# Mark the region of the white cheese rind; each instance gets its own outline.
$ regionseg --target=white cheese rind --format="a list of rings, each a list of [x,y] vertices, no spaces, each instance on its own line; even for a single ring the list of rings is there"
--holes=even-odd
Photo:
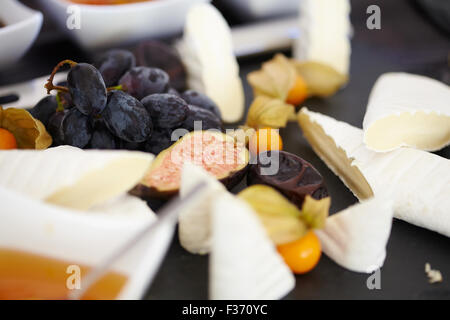
[[[348,178],[343,175],[337,168],[337,163],[333,161],[331,156],[342,150],[351,162],[351,167],[357,169],[370,187],[373,195],[390,197],[394,202],[394,216],[410,223],[445,235],[450,237],[450,160],[425,151],[409,148],[402,148],[386,153],[378,153],[367,149],[363,143],[363,131],[346,123],[342,122],[321,114],[309,111],[304,107],[300,113],[300,124],[307,138],[317,153],[326,163],[346,184],[360,200],[370,197],[371,194],[362,195],[356,188],[352,188]],[[319,132],[318,128],[322,129],[324,133],[322,139],[331,138],[334,146],[329,145],[328,148],[319,148],[317,141],[313,141],[311,132]]]
[[[231,123],[239,121],[243,117],[245,100],[242,82],[239,76],[239,67],[233,49],[231,31],[225,20],[218,10],[209,4],[199,4],[191,8],[187,15],[183,38],[177,47],[188,74],[188,84],[189,88],[203,93],[210,97],[218,106],[222,114],[223,121]]]
[[[140,152],[83,150],[67,146],[63,146],[40,151],[32,150],[17,150],[0,152],[0,185],[11,189],[35,199],[43,200],[49,203],[75,209],[85,210],[110,200],[130,190],[141,180],[150,166],[153,159],[152,155]]]
[[[352,28],[349,15],[351,8],[349,0],[300,0],[299,19],[300,35],[294,45],[294,58],[300,61],[313,61],[322,63],[330,66],[343,75],[349,75],[351,48],[350,37],[352,32]]]
[[[389,151],[406,146],[429,151],[436,151],[450,144],[450,87],[436,80],[423,76],[404,73],[388,73],[381,76],[375,84],[372,90],[363,124],[364,134],[364,142],[369,149],[380,152]]]
[[[188,206],[181,211],[179,217],[179,238],[181,246],[191,253],[198,254],[206,254],[210,252],[211,244],[211,216],[213,203],[217,197],[228,192],[222,184],[215,178],[207,173],[204,169],[190,163],[186,163],[183,168],[180,191],[180,195],[182,198],[187,194],[201,182],[205,183],[207,187],[201,197],[191,205]]]
[[[390,234],[393,216],[392,202],[385,198],[380,197],[373,198],[348,208],[327,218],[324,229],[315,231],[320,239],[323,252],[338,264],[343,267],[355,272],[370,273],[382,267],[386,256],[386,247]]]
[[[230,194],[223,194],[214,203],[214,211],[212,219],[212,228],[213,232],[212,247],[210,258],[210,298],[216,300],[227,300],[231,299],[246,300],[270,300],[282,298],[295,287],[295,278],[278,253],[274,245],[267,235],[262,224],[256,214],[246,203]]]

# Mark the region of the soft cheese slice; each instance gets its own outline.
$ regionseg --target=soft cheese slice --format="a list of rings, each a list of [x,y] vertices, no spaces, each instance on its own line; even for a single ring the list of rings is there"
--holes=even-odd
[[[349,71],[351,50],[350,37],[352,30],[349,14],[351,8],[349,0],[300,0],[300,6],[299,15],[300,35],[294,46],[294,58],[300,61],[313,61],[322,63],[330,66],[343,75],[348,75]]]
[[[211,240],[211,215],[213,203],[217,197],[228,192],[224,186],[215,178],[209,174],[202,168],[188,162],[183,166],[180,192],[180,196],[183,197],[191,191],[195,187],[202,182],[206,183],[207,187],[201,197],[196,201],[182,210],[179,216],[179,239],[182,246],[188,251],[195,254],[206,254],[210,252]]]
[[[230,194],[224,194],[217,198],[214,204],[214,211],[212,219],[212,228],[213,232],[212,243],[212,249],[210,259],[210,299],[266,300],[282,298],[292,290],[295,285],[295,278],[278,253],[274,245],[267,235],[261,223],[255,213],[246,203]]]
[[[230,28],[221,14],[216,8],[206,3],[193,6],[188,13],[182,41],[177,45],[188,73],[188,84],[190,88],[196,90],[205,94],[216,102],[221,111],[224,122],[238,122],[243,116],[245,100],[242,82],[239,76],[239,67],[233,51],[233,46]]]
[[[438,150],[450,144],[450,87],[436,80],[423,76],[404,73],[388,73],[381,76],[377,81],[371,93],[363,125],[364,133],[364,142],[368,148],[381,152],[390,151],[400,147],[407,146],[429,151]]]
[[[382,267],[386,256],[386,247],[390,234],[393,216],[392,203],[387,198],[377,197],[352,206],[327,218],[324,229],[315,231],[320,239],[324,253],[341,266],[355,272],[370,273]]]
[[[363,143],[363,131],[344,122],[341,122],[327,116],[303,108],[299,114],[299,122],[305,136],[315,151],[352,191],[361,200],[376,196],[386,195],[394,200],[394,211],[395,217],[416,225],[450,236],[450,160],[425,151],[409,148],[401,148],[388,153],[378,153],[367,149]]]
[[[104,203],[94,206],[87,211],[82,211],[88,214],[95,214],[99,216],[106,216],[119,219],[122,219],[129,222],[130,218],[135,219],[140,219],[145,220],[152,221],[156,220],[156,216],[154,212],[149,207],[146,202],[141,199],[130,195],[125,193],[108,201]]]
[[[132,188],[143,178],[153,159],[152,155],[140,152],[83,150],[67,146],[62,146],[41,151],[25,150],[4,151],[0,153],[0,184],[6,187],[36,199],[44,200],[49,203],[75,209],[85,210],[114,198],[126,192]]]

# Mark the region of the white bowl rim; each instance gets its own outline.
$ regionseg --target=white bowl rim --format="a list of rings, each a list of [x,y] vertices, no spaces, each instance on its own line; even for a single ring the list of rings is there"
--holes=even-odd
[[[11,24],[6,24],[4,27],[0,28],[0,36],[5,34],[7,33],[11,33],[23,28],[35,22],[35,20],[40,20],[39,24],[43,23],[43,16],[42,12],[32,9],[22,3],[18,2],[16,3],[21,6],[22,6],[27,10],[29,11],[30,15],[26,18],[18,22]]]
[[[98,12],[103,11],[111,11],[111,12],[127,10],[134,10],[145,7],[159,7],[167,5],[168,2],[173,3],[180,2],[184,2],[187,0],[153,0],[141,2],[137,2],[124,4],[114,5],[97,5],[81,4],[73,2],[69,0],[52,0],[50,1],[55,2],[65,6],[78,6],[82,8],[82,10],[87,11]],[[212,0],[202,0],[210,2]]]

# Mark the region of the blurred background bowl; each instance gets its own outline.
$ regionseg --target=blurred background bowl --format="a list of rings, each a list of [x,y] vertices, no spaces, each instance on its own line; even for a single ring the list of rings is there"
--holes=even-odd
[[[146,38],[159,38],[174,35],[181,32],[183,28],[186,14],[190,6],[197,3],[208,2],[210,0],[159,0],[119,5],[79,5],[66,0],[40,0],[41,5],[55,21],[61,30],[65,30],[83,49],[93,50],[130,44]],[[70,10],[69,6],[76,6],[80,16],[80,29],[69,30],[67,23],[71,13],[76,12]]]
[[[0,28],[0,68],[8,66],[18,61],[28,50],[31,47],[40,31],[43,20],[43,16],[41,12],[33,10],[15,0],[2,0],[1,3],[0,16],[0,20],[5,26]]]
[[[235,14],[240,21],[245,21],[280,16],[297,14],[299,6],[299,0],[214,0],[218,5]]]

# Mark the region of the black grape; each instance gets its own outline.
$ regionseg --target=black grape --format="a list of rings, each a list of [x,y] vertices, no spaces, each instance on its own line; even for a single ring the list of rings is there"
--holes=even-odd
[[[62,128],[64,140],[64,144],[70,145],[75,147],[82,148],[86,147],[91,139],[92,135],[92,128],[89,117],[86,116],[79,112],[77,108],[72,108],[67,112],[62,121]]]
[[[112,87],[117,85],[120,79],[125,73],[136,65],[136,60],[132,52],[126,50],[118,49],[114,49],[106,52],[98,56],[95,60],[93,65],[99,70],[102,75],[104,80],[107,87]]]
[[[139,67],[135,67],[130,70],[120,79],[119,83],[127,93],[140,100],[149,95],[157,93],[163,93],[167,91],[169,87],[169,77],[166,72],[160,69],[155,68]]]
[[[152,120],[148,112],[144,107],[141,102],[126,93],[122,91],[112,90],[108,96],[108,104],[102,115],[107,127],[116,137],[129,142],[142,142],[147,140],[150,136],[152,132],[153,126]]]
[[[147,41],[142,43],[136,48],[135,53],[137,61],[137,65],[142,66],[158,68],[164,70],[170,76],[170,85],[176,89],[183,91],[186,87],[186,72],[183,64],[176,50],[164,43],[156,41]]]
[[[56,112],[49,118],[48,123],[46,127],[48,132],[52,137],[53,141],[53,146],[58,146],[64,144],[64,134],[62,128],[62,122],[67,112],[65,111],[60,111]]]
[[[198,130],[195,126],[195,122],[201,122],[201,127],[199,130],[204,130],[215,129],[222,130],[222,121],[218,116],[211,112],[207,110],[193,105],[189,105],[189,110],[188,115],[183,124],[182,127],[190,131],[194,131],[194,129]]]
[[[71,95],[74,106],[82,113],[85,115],[97,115],[101,113],[106,106],[107,100],[107,93],[105,83],[100,72],[92,65],[84,63],[79,63],[70,69],[67,79],[69,91]]]
[[[34,118],[39,120],[47,127],[50,117],[54,114],[55,114],[57,108],[57,104],[56,97],[54,96],[46,96],[36,104],[33,108],[29,110],[30,113]]]
[[[163,129],[159,128],[155,128],[150,139],[146,142],[144,149],[147,152],[157,155],[162,151],[166,149],[172,145],[175,142],[171,141],[171,130]]]
[[[193,90],[186,90],[181,96],[188,104],[196,106],[207,110],[213,113],[218,117],[221,118],[221,113],[217,105],[207,96],[203,94]]]
[[[102,149],[113,150],[117,148],[116,138],[111,134],[107,128],[98,128],[93,132],[92,137],[89,146],[92,149]]]
[[[176,128],[182,125],[183,121],[186,119],[188,111],[189,111],[187,103],[182,99],[174,95],[168,94],[155,94],[146,97],[142,101],[144,106],[150,114],[155,123],[155,126],[165,129]]]
[[[130,142],[119,139],[117,140],[119,140],[117,144],[117,149],[123,150],[140,151],[144,149],[145,143],[146,142],[138,142],[140,143],[134,142]],[[152,135],[153,137],[153,132]]]

